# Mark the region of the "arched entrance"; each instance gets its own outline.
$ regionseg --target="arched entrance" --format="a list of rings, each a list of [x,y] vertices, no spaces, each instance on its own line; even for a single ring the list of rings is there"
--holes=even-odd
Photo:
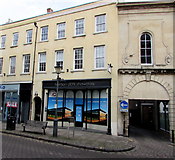
[[[171,91],[172,93],[171,87],[168,83],[163,81],[164,80],[156,77],[155,77],[148,80],[142,76],[143,77],[138,77],[138,78],[131,81],[127,86],[124,91],[124,99],[128,101],[129,105],[129,111],[127,115],[127,120],[128,125],[126,125],[127,127],[132,125],[139,127],[145,128],[151,130],[155,130],[157,131],[159,130],[166,131],[168,134],[169,132],[173,126],[170,126],[172,120],[169,116],[169,115],[172,111],[172,100]]]
[[[35,107],[35,111],[34,120],[39,121],[40,121],[41,107],[41,98],[39,97],[35,97],[34,99]]]

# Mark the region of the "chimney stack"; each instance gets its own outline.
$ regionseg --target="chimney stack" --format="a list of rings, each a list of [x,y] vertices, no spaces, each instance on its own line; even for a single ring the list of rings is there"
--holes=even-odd
[[[54,11],[50,8],[47,8],[47,13],[52,13]]]

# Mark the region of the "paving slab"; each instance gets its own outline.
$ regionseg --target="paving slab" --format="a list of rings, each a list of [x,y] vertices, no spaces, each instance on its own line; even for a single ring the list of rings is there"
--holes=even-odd
[[[46,141],[52,143],[57,143],[71,146],[81,148],[93,150],[107,152],[122,152],[129,151],[135,148],[135,144],[133,140],[127,137],[119,136],[107,135],[105,132],[91,129],[84,129],[76,127],[70,127],[68,131],[68,127],[58,127],[58,135],[57,137],[53,137],[53,127],[49,125],[46,129],[46,135],[44,135],[43,136],[41,128],[40,130],[33,128],[26,128],[26,130],[24,133],[21,124],[16,124],[16,129],[14,130],[6,130],[6,123],[2,123],[2,127],[1,132],[7,134],[11,134],[28,138],[32,138],[34,139]],[[73,135],[73,131],[74,129],[74,133]]]

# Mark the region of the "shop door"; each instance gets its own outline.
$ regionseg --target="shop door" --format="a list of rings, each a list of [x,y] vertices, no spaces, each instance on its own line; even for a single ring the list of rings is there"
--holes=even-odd
[[[84,109],[84,100],[83,96],[84,98],[84,94],[83,92],[79,90],[79,91],[76,92],[75,103],[75,126],[78,127],[83,127],[83,120],[84,118],[83,119],[84,113],[83,115]]]
[[[75,126],[78,127],[83,127],[83,105],[75,105]]]

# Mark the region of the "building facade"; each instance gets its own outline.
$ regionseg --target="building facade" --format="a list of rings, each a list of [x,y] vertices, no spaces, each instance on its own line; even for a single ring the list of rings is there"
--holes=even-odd
[[[173,27],[174,1],[165,2],[127,3],[118,3],[115,1],[102,0],[54,12],[50,8],[47,14],[11,23],[1,25],[0,39],[0,80],[2,83],[0,88],[2,97],[0,102],[3,113],[2,117],[6,121],[8,114],[15,114],[19,123],[29,119],[52,122],[52,120],[56,118],[61,120],[68,117],[75,117],[76,123],[80,122],[82,127],[106,130],[108,134],[119,135],[129,135],[128,129],[130,125],[143,126],[148,126],[153,129],[157,130],[161,129],[170,133],[175,127],[174,123],[175,119],[174,114],[174,72]],[[58,65],[62,67],[58,87],[58,106],[55,105],[56,101],[57,77],[54,66]],[[55,107],[57,107],[57,117],[55,117]],[[122,106],[125,106],[125,110],[121,110]]]

